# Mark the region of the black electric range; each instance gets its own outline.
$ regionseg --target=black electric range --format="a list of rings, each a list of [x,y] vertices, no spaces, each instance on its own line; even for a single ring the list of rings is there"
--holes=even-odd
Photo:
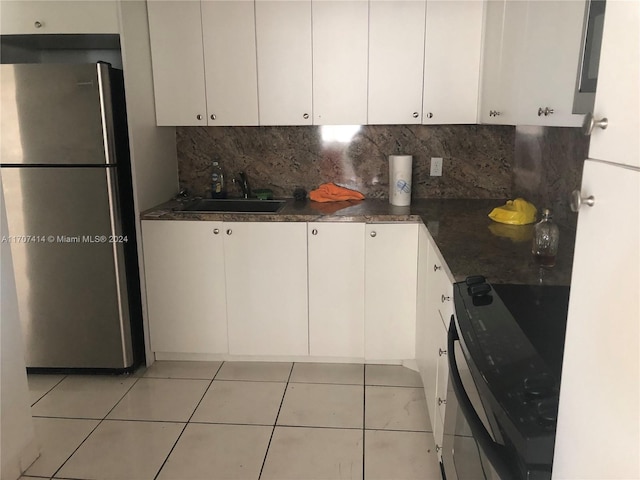
[[[457,333],[468,365],[486,414],[492,426],[493,436],[504,447],[501,451],[512,475],[521,478],[550,478],[554,446],[569,295],[569,286],[553,286],[500,284],[488,285],[482,277],[475,277],[465,282],[455,283],[454,294]]]

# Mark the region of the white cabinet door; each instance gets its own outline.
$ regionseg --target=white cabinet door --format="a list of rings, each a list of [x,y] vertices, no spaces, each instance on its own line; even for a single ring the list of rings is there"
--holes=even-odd
[[[425,225],[419,225],[418,258],[416,312],[416,348],[415,355],[418,368],[423,383],[429,416],[432,425],[434,426],[437,414],[435,406],[437,371],[437,359],[435,352],[438,347],[438,339],[434,329],[440,326],[434,320],[434,308],[430,293],[434,272],[428,268],[432,265],[433,250],[430,245],[430,236]]]
[[[526,18],[527,2],[523,1],[497,0],[491,0],[486,2],[483,48],[480,118],[481,123],[515,125],[517,120],[518,106],[519,65],[521,60],[521,54],[526,26]]]
[[[308,355],[307,249],[307,238],[306,223],[260,222],[224,223],[224,241],[229,341],[229,353],[241,355]]]
[[[245,126],[258,125],[258,97],[254,2],[245,0],[206,0],[201,3],[207,104],[208,126]]]
[[[172,221],[151,220],[142,222],[142,232],[151,348],[154,352],[173,353],[227,353],[227,328],[222,227],[222,222],[196,221]]]
[[[418,236],[418,224],[367,224],[365,231],[365,358],[369,360],[395,360],[415,358],[416,300]]]
[[[147,2],[152,59],[152,64],[157,126],[187,126],[206,125],[207,121],[203,51],[200,0],[152,0]]]
[[[309,346],[310,354],[316,356],[351,357],[364,358],[364,284],[365,258],[364,243],[365,225],[361,223],[333,223],[321,222],[308,224],[309,312]]]
[[[640,2],[628,0],[607,2],[604,21],[604,32],[600,60],[594,110],[594,117],[599,120],[607,117],[609,126],[604,130],[596,126],[591,135],[589,157],[632,166],[640,167],[640,86],[640,40]]]
[[[543,1],[536,0],[527,2],[527,27],[522,58],[519,87],[519,101],[518,124],[554,126],[580,126],[584,116],[572,114],[576,77],[579,65],[580,51],[585,5],[585,1],[575,0],[551,0]],[[553,113],[543,114],[546,109],[553,110]]]
[[[116,1],[111,0],[103,1],[88,0],[78,1],[51,0],[47,1],[3,0],[1,5],[0,28],[0,33],[4,35],[21,34],[116,34],[120,33]]]
[[[473,124],[477,123],[481,41],[483,18],[483,2],[472,0],[434,0],[427,3],[424,73],[423,124]]]
[[[587,159],[585,163],[581,190],[583,196],[594,195],[595,203],[592,207],[583,205],[579,212],[564,353],[553,471],[553,478],[610,479],[640,478],[640,324],[640,170]],[[608,452],[615,452],[615,462],[603,458],[603,441]],[[603,421],[592,422],[594,412],[604,412]],[[607,9],[617,3],[607,1]]]
[[[369,65],[368,124],[419,124],[422,120],[422,103],[425,23],[425,0],[371,0],[369,19]]]
[[[312,44],[311,21],[311,0],[282,1],[276,0],[256,0],[256,28],[258,71],[259,113],[261,125],[312,125]]]
[[[361,125],[367,123],[367,64],[368,42],[368,0],[312,0],[313,31],[313,101],[314,125]]]

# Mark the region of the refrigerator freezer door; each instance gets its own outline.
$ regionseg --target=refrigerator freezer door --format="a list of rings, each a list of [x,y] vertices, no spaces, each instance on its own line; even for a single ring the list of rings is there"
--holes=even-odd
[[[115,190],[115,168],[51,168],[32,167],[28,168],[3,168],[1,173],[10,230],[2,233],[3,241],[11,242],[19,301],[19,308],[25,341],[27,367],[74,368],[126,368],[132,364],[132,359],[126,282],[123,257],[123,239],[119,237],[119,220],[112,212],[118,211]]]
[[[108,75],[98,73],[108,71],[107,65],[97,64],[62,65],[52,64],[20,64],[16,65],[0,65],[1,104],[0,127],[2,135],[0,164],[62,165],[104,164],[111,161],[105,151],[109,152],[110,148],[105,149],[107,135],[112,123],[109,107],[101,109],[101,105],[110,105],[110,88]]]

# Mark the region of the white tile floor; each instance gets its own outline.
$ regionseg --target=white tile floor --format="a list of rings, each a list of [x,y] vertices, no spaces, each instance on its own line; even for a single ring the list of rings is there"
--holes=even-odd
[[[217,479],[262,480],[335,480],[341,479],[378,480],[436,480],[441,478],[419,374],[399,366],[334,364],[219,362],[170,362],[162,361],[135,375],[114,377],[92,376],[29,375],[35,429],[43,453],[22,478],[145,480],[213,480]]]

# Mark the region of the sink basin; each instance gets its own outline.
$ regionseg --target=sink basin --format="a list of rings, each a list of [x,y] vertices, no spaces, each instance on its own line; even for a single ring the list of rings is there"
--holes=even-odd
[[[184,207],[183,211],[198,212],[213,212],[236,213],[277,213],[285,204],[287,200],[271,200],[249,199],[198,199]]]

